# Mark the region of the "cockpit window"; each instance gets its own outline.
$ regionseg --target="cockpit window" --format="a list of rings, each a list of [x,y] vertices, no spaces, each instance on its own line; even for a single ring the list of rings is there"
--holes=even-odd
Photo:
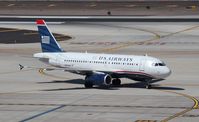
[[[163,63],[158,63],[159,66],[167,66]]]
[[[165,63],[161,62],[163,63],[154,63],[151,65],[156,66],[166,66]]]

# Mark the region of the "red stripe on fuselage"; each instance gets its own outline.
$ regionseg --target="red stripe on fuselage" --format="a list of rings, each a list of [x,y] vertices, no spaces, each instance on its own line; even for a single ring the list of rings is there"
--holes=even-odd
[[[144,75],[150,77],[155,78],[155,77],[149,74],[141,72],[137,72],[127,71],[116,71],[114,72],[119,73],[124,74],[122,73],[126,74],[130,74],[128,75],[132,74],[136,75],[136,74],[140,75]]]

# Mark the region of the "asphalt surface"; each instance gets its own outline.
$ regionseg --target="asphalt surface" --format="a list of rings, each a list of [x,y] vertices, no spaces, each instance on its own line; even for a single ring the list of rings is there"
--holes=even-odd
[[[199,11],[198,6],[199,6],[199,2],[197,1],[160,1],[162,2],[156,1],[106,1],[108,2],[100,1],[0,1],[0,15],[26,15],[33,16],[40,15],[44,16],[49,15],[57,15],[55,16],[62,15],[108,15],[108,16],[112,15],[116,15],[147,16],[155,16],[162,15],[160,16],[173,15],[198,15]]]
[[[198,122],[199,118],[199,111],[198,107],[199,91],[198,75],[199,49],[198,36],[199,28],[198,23],[178,23],[172,22],[160,23],[118,22],[73,22],[69,23],[49,23],[49,28],[55,33],[72,36],[70,37],[74,37],[66,41],[61,41],[60,44],[65,51],[109,53],[141,55],[147,54],[162,59],[172,70],[172,75],[163,81],[153,84],[153,89],[145,89],[143,84],[127,79],[122,79],[122,85],[118,87],[113,87],[109,89],[103,89],[96,87],[92,89],[85,89],[83,85],[85,77],[61,71],[47,71],[43,69],[48,66],[40,62],[36,59],[32,58],[32,54],[41,52],[40,43],[12,44],[0,44],[0,85],[0,121],[46,121],[50,122],[59,121],[77,122],[81,121],[86,122],[90,122],[94,121],[99,122],[119,122],[123,121],[128,122],[132,121],[139,122],[144,122],[149,121],[153,122],[160,121],[186,121]],[[37,30],[36,24],[30,23],[24,23],[0,23],[0,27],[5,28],[16,28],[19,30]],[[26,66],[31,66],[33,67],[20,71],[17,64],[22,64]],[[14,38],[19,38],[15,34]],[[5,38],[1,38],[3,41]]]
[[[7,44],[14,44],[33,43],[40,42],[40,40],[39,35],[37,31],[27,30],[22,29],[8,28],[0,28],[0,36],[2,39],[0,42],[0,43]],[[59,34],[53,33],[55,37],[57,40],[58,41],[65,41],[69,39],[71,39],[71,37],[66,35]]]
[[[3,22],[11,22],[15,21],[22,22],[20,21],[27,22],[35,22],[36,20],[41,18],[48,22],[61,22],[65,23],[76,22],[199,22],[199,16],[197,15],[195,16],[178,16],[174,17],[168,16],[146,16],[142,17],[136,16],[0,16],[0,21]]]
[[[63,49],[67,51],[82,52],[112,53],[123,54],[143,55],[147,53],[148,55],[160,58],[172,69],[172,75],[163,81],[153,84],[153,89],[149,90],[144,88],[144,84],[127,79],[122,79],[122,85],[118,87],[113,87],[110,89],[103,89],[96,87],[92,89],[85,89],[83,85],[85,77],[61,71],[46,71],[44,68],[49,66],[40,62],[36,59],[32,58],[32,54],[36,53],[41,51],[39,43],[22,43],[38,40],[37,29],[36,25],[32,23],[4,22],[0,22],[0,33],[1,37],[0,52],[0,113],[0,121],[19,121],[23,122],[30,121],[44,121],[51,122],[58,121],[77,122],[81,121],[86,122],[122,122],[120,121],[129,122],[135,121],[136,122],[177,121],[188,122],[186,121],[199,122],[199,93],[198,89],[199,85],[198,80],[199,44],[198,37],[199,29],[198,22],[141,22],[84,22],[76,21],[67,22],[61,23],[48,23],[49,26],[53,33],[60,34],[56,38],[68,36],[72,37],[59,42]],[[40,16],[48,15],[103,15],[107,16],[122,15],[142,16],[161,15],[198,15],[198,2],[131,2],[113,2],[79,2],[75,3],[59,2],[0,2],[0,15],[42,15]],[[33,67],[20,71],[18,67],[18,64]]]

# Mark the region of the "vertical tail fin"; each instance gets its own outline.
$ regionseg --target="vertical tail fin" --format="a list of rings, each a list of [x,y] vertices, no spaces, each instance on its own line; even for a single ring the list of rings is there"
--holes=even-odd
[[[55,38],[48,28],[44,20],[40,19],[36,21],[36,23],[38,27],[38,31],[40,36],[41,44],[42,52],[63,52],[63,51],[60,46],[57,42]]]

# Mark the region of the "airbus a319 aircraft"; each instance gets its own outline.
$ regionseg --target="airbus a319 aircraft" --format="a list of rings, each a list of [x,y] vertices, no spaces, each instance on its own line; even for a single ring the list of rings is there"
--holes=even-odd
[[[121,84],[120,78],[126,78],[134,80],[143,82],[146,84],[146,88],[151,89],[151,84],[153,80],[160,80],[165,78],[171,74],[171,70],[165,65],[165,63],[158,59],[153,57],[147,56],[125,55],[107,54],[87,53],[65,52],[60,46],[51,32],[48,28],[44,20],[40,19],[36,21],[38,28],[39,34],[40,34],[42,53],[37,53],[33,55],[40,60],[53,66],[56,68],[60,68],[66,71],[82,75],[85,75],[85,82],[84,84],[86,88],[91,88],[95,85],[96,86],[106,86],[115,85],[117,86]]]

